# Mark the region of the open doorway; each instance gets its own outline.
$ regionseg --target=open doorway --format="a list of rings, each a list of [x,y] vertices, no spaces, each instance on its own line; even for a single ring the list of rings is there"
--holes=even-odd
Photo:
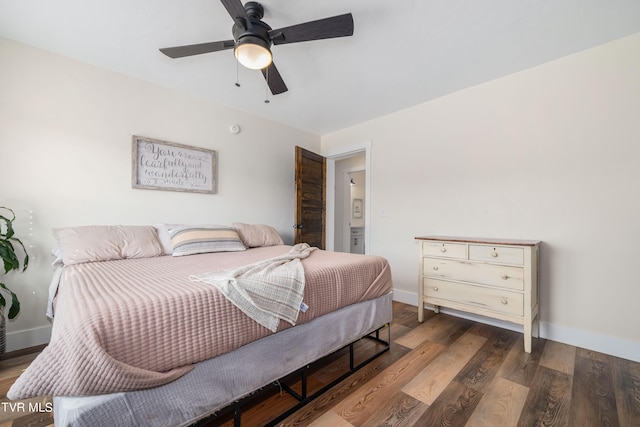
[[[335,161],[335,174],[334,239],[334,250],[339,252],[366,253],[365,239],[366,225],[365,216],[367,203],[365,154],[361,152]]]
[[[364,141],[353,145],[325,150],[321,153],[326,157],[326,242],[328,250],[350,252],[350,232],[351,192],[350,181],[352,177],[348,174],[360,171],[364,172],[362,183],[364,190],[362,214],[364,222],[364,243],[363,248],[365,252],[369,251],[371,235],[371,180],[370,176],[372,141]]]

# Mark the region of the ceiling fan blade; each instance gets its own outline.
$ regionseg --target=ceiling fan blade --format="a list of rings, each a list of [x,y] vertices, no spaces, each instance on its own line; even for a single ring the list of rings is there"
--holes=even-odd
[[[248,20],[248,16],[244,7],[241,0],[221,0],[221,2],[229,14],[236,23],[239,17],[245,19],[243,20]]]
[[[304,23],[269,31],[269,34],[274,44],[282,44],[324,39],[349,36],[353,35],[354,27],[352,13],[346,14]]]
[[[268,66],[261,70],[262,73],[273,95],[281,94],[289,90],[288,89],[276,67],[273,62]]]
[[[230,49],[235,47],[235,40],[226,40],[224,41],[212,42],[197,44],[164,48],[158,49],[164,54],[172,58],[178,58],[195,55],[213,52]]]

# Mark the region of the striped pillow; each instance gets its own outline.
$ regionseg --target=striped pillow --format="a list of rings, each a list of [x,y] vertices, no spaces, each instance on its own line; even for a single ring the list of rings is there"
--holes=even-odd
[[[235,229],[225,226],[212,225],[208,226],[183,226],[169,230],[173,251],[172,256],[181,256],[205,253],[242,251],[247,250]]]

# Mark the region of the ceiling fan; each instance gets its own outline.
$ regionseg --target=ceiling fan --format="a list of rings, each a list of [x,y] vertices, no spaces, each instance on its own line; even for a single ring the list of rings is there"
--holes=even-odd
[[[159,51],[172,58],[177,58],[231,49],[233,48],[236,59],[247,68],[260,69],[273,95],[282,93],[288,90],[274,63],[270,47],[275,45],[349,36],[353,35],[353,17],[350,13],[295,25],[274,30],[261,20],[264,15],[264,8],[260,3],[251,1],[242,6],[241,0],[220,0],[235,23],[232,28],[233,39],[221,41],[164,48]]]

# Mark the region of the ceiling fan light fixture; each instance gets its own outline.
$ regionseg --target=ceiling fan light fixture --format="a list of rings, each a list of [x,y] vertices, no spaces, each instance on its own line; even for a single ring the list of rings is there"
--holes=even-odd
[[[234,49],[234,54],[237,60],[244,66],[250,69],[262,69],[268,66],[272,63],[272,56],[269,43],[258,37],[252,36],[245,36],[238,41]]]
[[[352,14],[348,13],[280,28],[274,30],[266,23],[262,21],[264,14],[264,7],[256,1],[248,1],[243,5],[242,0],[221,0],[222,4],[234,22],[231,31],[233,39],[180,46],[169,47],[159,49],[162,53],[171,58],[177,58],[233,49],[236,60],[246,68],[260,70],[266,80],[267,86],[274,96],[286,92],[288,89],[273,60],[270,49],[272,45],[279,45],[334,38],[352,36],[354,32],[354,23]],[[236,86],[240,86],[237,77],[236,72]]]

